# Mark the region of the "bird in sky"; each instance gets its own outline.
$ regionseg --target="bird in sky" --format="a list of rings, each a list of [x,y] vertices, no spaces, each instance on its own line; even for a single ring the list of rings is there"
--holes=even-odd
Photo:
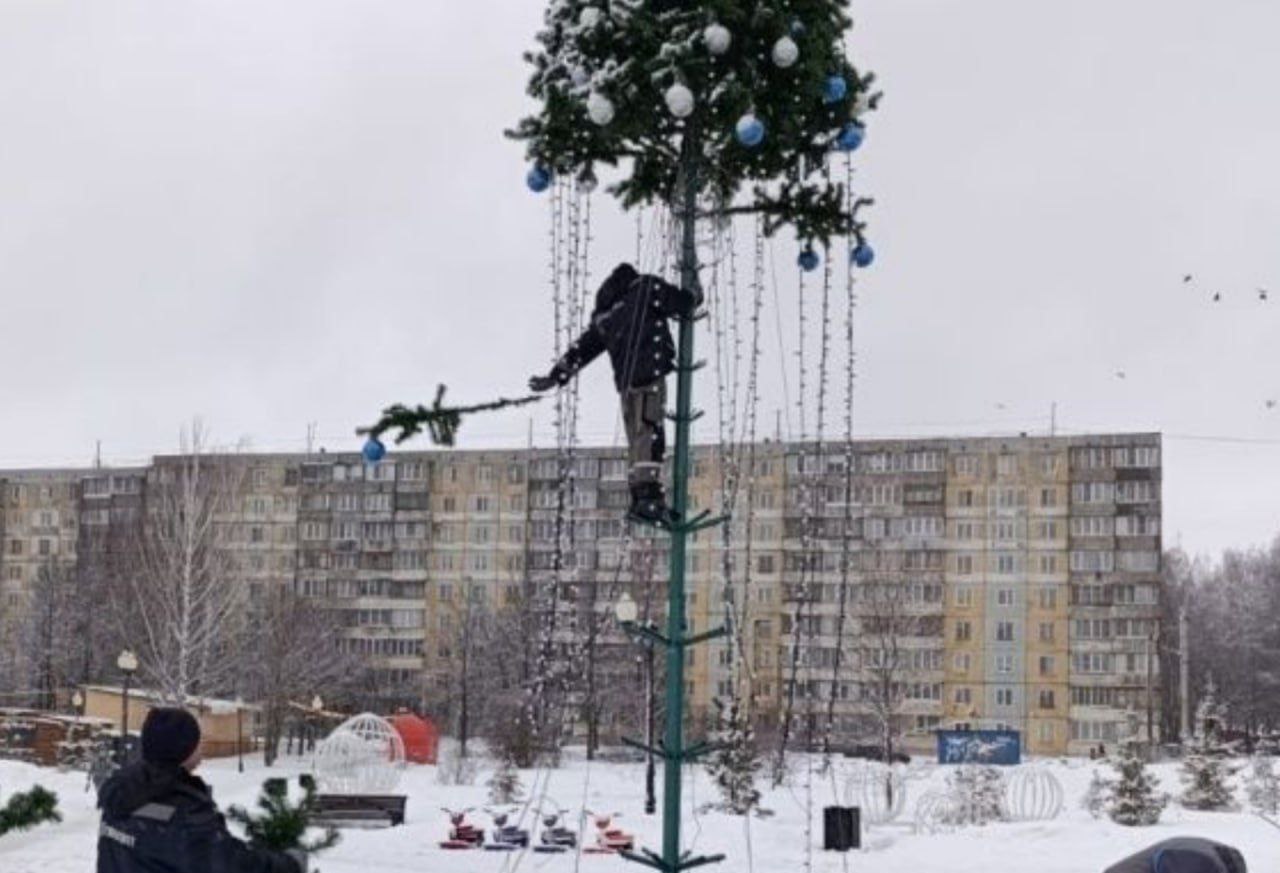
[[[1190,283],[1193,277],[1192,274],[1185,274],[1182,280],[1184,284]]]
[[[1269,399],[1265,401],[1265,405],[1267,409],[1275,409],[1277,406],[1277,400],[1273,399]]]
[[[1269,299],[1269,290],[1262,288],[1258,288],[1257,291],[1260,301],[1265,302]]]
[[[1004,410],[1008,407],[1005,403],[997,402],[994,407],[999,410]]]
[[[1126,378],[1126,372],[1122,370],[1118,370],[1114,372],[1116,377],[1117,378],[1122,380]]]
[[[1215,292],[1212,296],[1213,302],[1220,302],[1222,298],[1221,292]]]

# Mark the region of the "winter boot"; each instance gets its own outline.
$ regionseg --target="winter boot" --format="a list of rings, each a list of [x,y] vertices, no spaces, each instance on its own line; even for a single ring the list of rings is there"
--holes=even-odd
[[[631,484],[631,504],[628,514],[629,519],[638,523],[658,525],[669,525],[672,520],[672,515],[666,504],[664,492],[660,482],[645,482]]]

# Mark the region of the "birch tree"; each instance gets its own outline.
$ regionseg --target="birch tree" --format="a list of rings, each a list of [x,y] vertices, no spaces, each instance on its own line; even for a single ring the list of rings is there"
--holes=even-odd
[[[141,676],[169,702],[181,702],[189,695],[214,693],[228,688],[240,663],[238,646],[242,643],[245,591],[230,542],[246,468],[237,456],[210,454],[206,429],[197,419],[180,434],[181,455],[157,459],[148,481],[142,530],[134,565],[124,581],[124,598],[116,597],[125,639],[138,654]]]

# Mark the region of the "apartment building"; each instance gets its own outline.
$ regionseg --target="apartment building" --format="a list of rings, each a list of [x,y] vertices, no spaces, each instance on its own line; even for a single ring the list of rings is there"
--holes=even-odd
[[[836,745],[860,741],[886,704],[909,749],[926,750],[937,727],[1016,728],[1031,754],[1081,754],[1159,721],[1158,664],[1152,654],[1159,621],[1161,478],[1159,434],[859,441],[850,446],[765,442],[745,447],[730,464],[714,445],[695,448],[690,493],[695,510],[733,510],[728,526],[700,531],[689,544],[687,615],[693,634],[731,621],[741,643],[718,640],[690,651],[686,689],[693,718],[708,718],[714,697],[730,694],[732,677],[745,675],[759,708],[771,718],[787,713],[805,729],[831,707]],[[459,641],[475,611],[512,605],[537,611],[551,651],[563,655],[588,634],[602,649],[600,684],[631,688],[637,680],[631,646],[610,624],[611,606],[626,589],[656,622],[665,614],[666,535],[626,524],[626,464],[621,450],[581,448],[570,459],[549,450],[396,452],[372,467],[354,453],[236,455],[236,499],[226,512],[237,577],[250,604],[271,586],[286,586],[341,614],[341,648],[363,659],[386,701],[441,700],[455,691]],[[157,478],[182,458],[167,455],[142,469],[0,472],[0,604],[5,605],[4,650],[17,658],[17,633],[35,574],[51,559],[72,564],[86,587],[106,561],[126,560]],[[617,713],[604,712],[600,730],[622,729]]]

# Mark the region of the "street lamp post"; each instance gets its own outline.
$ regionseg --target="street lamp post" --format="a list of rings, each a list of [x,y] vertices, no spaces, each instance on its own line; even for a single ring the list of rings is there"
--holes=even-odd
[[[645,695],[646,747],[645,813],[651,815],[656,812],[654,745],[654,650],[652,642],[645,638]],[[638,614],[638,606],[627,592],[623,592],[615,607],[615,615],[620,625],[629,632],[635,627]],[[646,627],[651,631],[656,633],[656,629],[652,623],[646,623]]]
[[[138,667],[138,661],[136,656],[130,649],[125,649],[118,656],[116,664],[123,674],[121,731],[120,736],[120,763],[124,763],[127,755],[128,735],[129,727],[128,714],[129,692],[131,677]]]
[[[314,748],[314,732],[318,730],[318,726],[322,717],[323,707],[323,700],[318,694],[313,697],[311,704],[312,708],[315,712],[314,720],[308,731],[307,744],[309,748]]]
[[[237,735],[236,740],[238,763],[238,772],[243,773],[244,769],[243,746],[243,713],[244,701],[240,696],[236,696],[235,702],[237,717]]]

